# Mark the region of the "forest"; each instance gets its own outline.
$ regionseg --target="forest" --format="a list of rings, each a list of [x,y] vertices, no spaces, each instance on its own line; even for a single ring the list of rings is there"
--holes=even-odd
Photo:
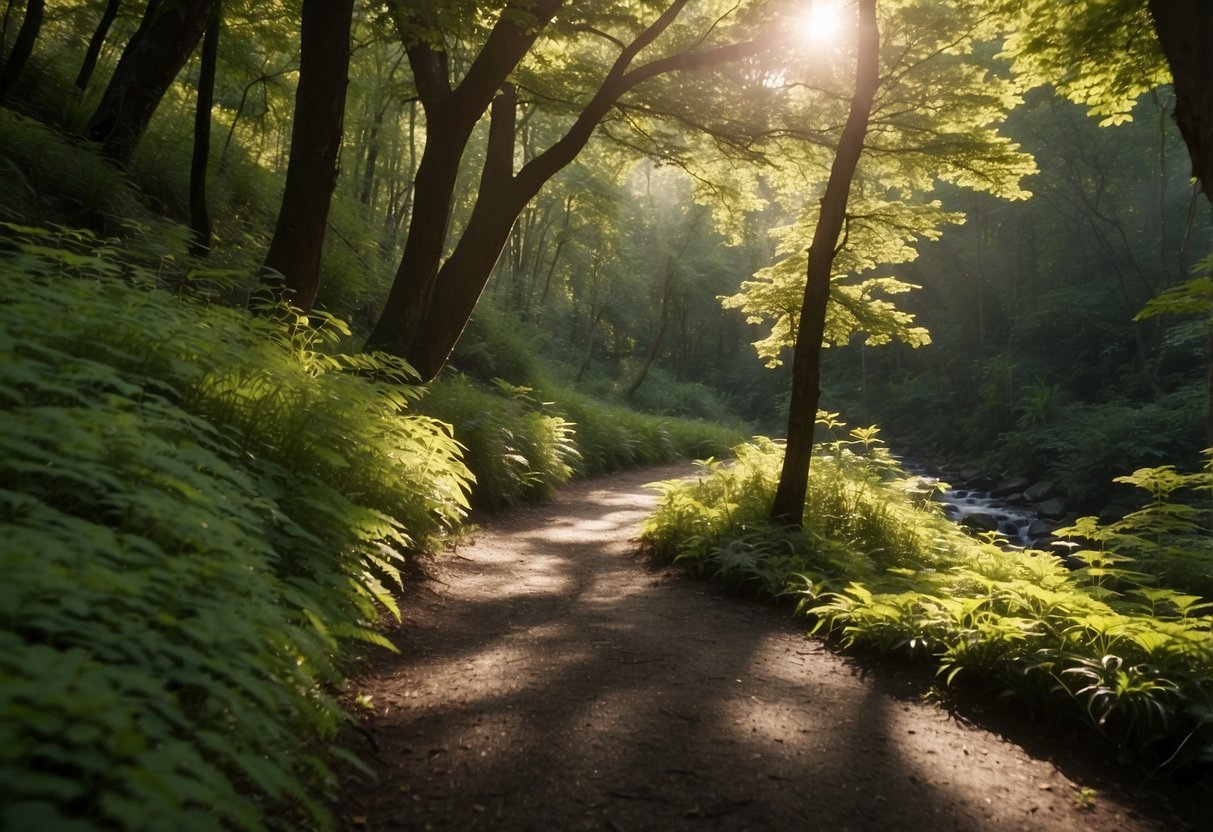
[[[549,499],[569,481],[684,460],[694,475],[666,482],[640,536],[646,551],[742,595],[768,600],[838,648],[931,667],[943,692],[962,689],[1094,736],[1111,758],[1151,779],[1207,788],[1213,768],[1213,91],[1206,61],[1213,11],[1196,0],[487,0],[6,0],[0,29],[0,827],[11,830],[336,828],[343,772],[370,770],[346,742],[361,704],[347,682],[370,656],[390,653],[413,578],[500,513]]]

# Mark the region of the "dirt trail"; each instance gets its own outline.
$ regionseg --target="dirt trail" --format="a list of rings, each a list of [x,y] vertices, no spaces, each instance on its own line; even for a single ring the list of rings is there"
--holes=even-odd
[[[811,639],[782,611],[724,596],[712,587],[669,569],[653,569],[636,553],[635,530],[657,498],[643,483],[687,473],[686,466],[629,473],[570,486],[552,503],[515,510],[487,522],[474,542],[445,557],[405,600],[404,624],[391,635],[402,655],[383,659],[352,690],[372,695],[375,711],[365,715],[356,750],[378,769],[379,781],[348,783],[344,823],[348,829],[630,830],[1086,830],[1139,832],[1179,828],[1165,807],[1133,808],[1095,776],[1031,757],[1023,748],[922,701],[919,674],[872,672]],[[1082,788],[1098,788],[1093,805],[1081,806]]]

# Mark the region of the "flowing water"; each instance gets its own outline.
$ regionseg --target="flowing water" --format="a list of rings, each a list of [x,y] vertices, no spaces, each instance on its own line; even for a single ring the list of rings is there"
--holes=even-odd
[[[1001,498],[992,497],[988,491],[976,490],[962,486],[937,491],[935,499],[943,505],[943,511],[949,518],[962,525],[977,525],[977,517],[966,521],[973,514],[983,514],[993,518],[997,525],[997,533],[1003,537],[1013,546],[1030,547],[1034,541],[1029,534],[1030,525],[1039,517],[1031,507],[1014,505]],[[927,487],[938,488],[939,478],[931,474],[923,464],[913,460],[903,459],[899,461],[904,470],[915,476]]]
[[[1006,538],[1013,545],[1028,547],[1033,542],[1027,530],[1038,517],[1031,509],[1011,505],[1002,500],[990,496],[988,492],[966,490],[962,488],[944,490],[939,499],[944,505],[944,511],[951,518],[963,524],[966,517],[975,513],[983,513],[994,517],[998,525],[998,533]]]

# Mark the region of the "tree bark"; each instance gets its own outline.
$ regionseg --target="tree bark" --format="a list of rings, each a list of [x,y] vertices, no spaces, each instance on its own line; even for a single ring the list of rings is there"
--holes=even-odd
[[[809,252],[807,280],[793,355],[792,386],[786,447],[780,478],[770,514],[772,522],[799,527],[804,516],[814,430],[820,394],[820,354],[823,340],[831,270],[838,238],[844,221],[850,186],[863,146],[872,105],[879,83],[879,33],[876,18],[876,0],[858,0],[858,47],[855,88],[847,121],[840,138]]]
[[[445,55],[424,46],[409,47],[419,94],[427,113],[427,141],[416,180],[415,204],[427,209],[414,211],[402,263],[382,314],[365,347],[403,355],[427,382],[439,372],[464,329],[519,214],[545,183],[577,156],[620,97],[641,83],[665,73],[722,64],[758,53],[766,44],[762,41],[738,43],[703,51],[679,53],[631,68],[632,61],[673,23],[688,0],[676,0],[632,42],[624,47],[598,89],[560,140],[522,166],[515,176],[504,170],[489,177],[496,187],[481,186],[468,225],[449,258],[442,262],[455,177],[468,135],[484,108],[476,109],[479,98],[471,98],[472,107],[450,109],[451,101],[470,97],[463,93],[472,81],[498,77],[503,80],[561,4],[555,0],[537,0],[530,12],[540,25],[524,29],[503,16],[463,81],[452,93],[447,82]],[[489,49],[504,31],[512,50]],[[493,122],[500,124],[506,113],[494,106]],[[511,113],[510,165],[512,169],[513,143]],[[505,143],[504,131],[498,128],[498,145]],[[490,123],[490,145],[495,131]]]
[[[82,63],[73,85],[78,94],[83,94],[90,81],[109,30],[118,13],[122,0],[107,0],[102,16],[90,40]]]
[[[450,84],[448,55],[430,44],[410,41],[415,12],[397,3],[391,7],[406,48],[420,102],[426,116],[426,140],[417,169],[412,193],[413,206],[424,206],[412,212],[401,262],[384,308],[365,346],[369,350],[381,349],[410,359],[426,381],[435,376],[440,365],[429,372],[417,365],[415,344],[422,339],[443,254],[460,163],[473,129],[509,75],[527,53],[540,32],[562,4],[561,0],[537,0],[533,5],[517,0],[508,4],[461,83],[453,88]],[[515,14],[529,7],[533,25],[519,24]],[[501,249],[493,251],[493,262]]]
[[[88,137],[99,143],[102,154],[122,167],[128,165],[138,144],[163,96],[200,41],[210,19],[217,0],[156,1],[150,3],[139,28],[125,49],[87,128]]]
[[[284,299],[305,311],[311,309],[320,285],[321,255],[332,194],[336,184],[348,77],[353,0],[303,0],[300,71],[284,193],[273,237],[264,264],[266,290],[257,299]]]
[[[31,54],[41,28],[44,12],[44,0],[28,0],[22,24],[15,39],[13,47],[0,73],[0,100],[4,99],[23,69]]]
[[[1209,82],[1208,46],[1213,40],[1213,5],[1204,0],[1149,0],[1149,7],[1160,43],[1171,70],[1176,97],[1175,120],[1188,148],[1193,168],[1193,176],[1198,179],[1207,198],[1213,201],[1213,83]]]
[[[195,115],[193,152],[191,162],[189,192],[192,238],[190,248],[192,254],[197,257],[204,257],[209,253],[212,241],[212,225],[207,203],[207,189],[206,182],[209,157],[213,100],[219,38],[222,25],[221,2],[216,2],[214,12],[204,37],[200,65]]]

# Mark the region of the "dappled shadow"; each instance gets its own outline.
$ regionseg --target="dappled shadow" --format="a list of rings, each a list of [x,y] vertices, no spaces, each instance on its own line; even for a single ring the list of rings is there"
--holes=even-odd
[[[402,652],[356,686],[374,695],[375,713],[363,724],[380,779],[349,784],[346,823],[356,829],[898,829],[1148,829],[1108,801],[1081,813],[1070,799],[1075,787],[1053,769],[992,735],[956,722],[940,709],[896,697],[861,678],[856,665],[803,638],[799,627],[764,606],[726,597],[712,587],[668,570],[643,568],[629,539],[656,499],[639,486],[668,472],[637,473],[567,488],[556,502],[500,515],[440,573],[437,594],[406,598],[406,625],[394,636]]]

